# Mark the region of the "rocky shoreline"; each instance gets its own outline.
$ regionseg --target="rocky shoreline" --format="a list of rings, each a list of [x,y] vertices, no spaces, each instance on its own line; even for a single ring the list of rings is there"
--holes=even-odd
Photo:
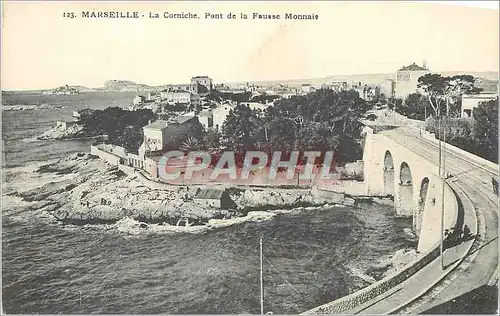
[[[83,125],[78,124],[74,124],[67,127],[66,129],[61,126],[57,126],[53,127],[45,132],[36,137],[37,140],[66,140],[89,139],[104,140],[108,137],[105,135],[89,135],[85,130]]]
[[[57,140],[70,139],[82,137],[85,137],[84,129],[83,125],[77,124],[73,124],[66,128],[60,125],[53,127],[47,131],[43,133],[36,138],[39,140]]]
[[[40,165],[31,172],[34,179],[44,177],[51,179],[37,187],[12,190],[6,194],[12,198],[23,201],[24,206],[16,212],[29,220],[43,220],[72,229],[84,228],[100,231],[108,231],[122,233],[128,235],[175,234],[181,233],[202,234],[212,230],[251,221],[256,222],[268,221],[280,214],[300,213],[343,206],[338,199],[334,201],[312,189],[298,189],[232,188],[228,190],[235,205],[234,209],[226,210],[203,207],[193,202],[192,198],[197,190],[196,186],[168,186],[164,189],[151,188],[136,175],[128,175],[111,165],[88,153],[78,153],[54,162]],[[381,259],[366,271],[353,267],[352,273],[359,275],[368,285],[398,270],[416,257],[415,250],[401,249],[392,255]],[[373,199],[376,203],[388,200]]]
[[[49,214],[59,222],[75,225],[111,225],[119,230],[135,232],[137,228],[152,231],[193,232],[198,233],[209,229],[231,225],[247,221],[267,220],[281,212],[310,207],[332,207],[332,201],[320,196],[313,190],[299,189],[295,190],[261,189],[228,189],[235,206],[231,211],[204,207],[192,201],[197,189],[197,186],[169,186],[164,189],[151,188],[136,175],[127,175],[114,166],[109,165],[89,153],[78,153],[39,167],[34,174],[47,174],[64,175],[60,181],[55,181],[24,191],[16,191],[8,193],[30,203],[28,209]]]

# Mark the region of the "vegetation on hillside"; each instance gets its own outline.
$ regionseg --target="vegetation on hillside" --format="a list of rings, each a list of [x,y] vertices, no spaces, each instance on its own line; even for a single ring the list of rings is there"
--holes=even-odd
[[[149,121],[155,118],[154,113],[148,109],[142,109],[131,111],[126,110],[119,107],[109,107],[103,110],[86,111],[81,114],[80,122],[84,128],[85,134],[90,136],[97,135],[107,135],[110,143],[123,147],[131,152],[136,152],[142,143],[143,137],[142,127],[148,124]]]
[[[358,121],[370,107],[354,90],[337,93],[329,89],[320,89],[305,96],[294,96],[289,99],[280,99],[276,101],[274,107],[270,107],[263,113],[251,110],[248,106],[238,105],[229,115],[223,127],[221,144],[227,148],[239,152],[250,150],[261,150],[269,153],[280,151],[287,153],[291,151],[334,151],[336,155],[335,162],[345,162],[360,159],[363,151],[357,140],[360,136],[361,123]]]

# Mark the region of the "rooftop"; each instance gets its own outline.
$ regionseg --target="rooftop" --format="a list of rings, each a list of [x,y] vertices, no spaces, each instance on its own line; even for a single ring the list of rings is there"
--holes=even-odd
[[[400,69],[397,71],[422,71],[429,70],[425,68],[418,65],[414,62],[414,63],[408,66],[404,66]]]
[[[198,116],[205,116],[209,117],[213,116],[213,112],[212,111],[204,110],[202,112],[201,110],[198,114]]]
[[[197,192],[194,198],[197,199],[220,199],[225,191],[225,190],[216,189],[208,188],[204,188],[206,189],[202,189]]]
[[[168,123],[167,121],[162,120],[158,120],[156,121],[151,123],[143,127],[145,129],[158,130],[162,130],[162,129],[167,127]]]
[[[181,115],[174,119],[174,123],[175,122],[179,124],[182,124],[194,118],[195,116],[194,112],[191,112]]]

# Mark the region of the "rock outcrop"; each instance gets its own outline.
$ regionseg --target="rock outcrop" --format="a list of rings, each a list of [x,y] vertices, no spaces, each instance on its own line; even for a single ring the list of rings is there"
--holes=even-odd
[[[68,139],[81,137],[85,137],[84,130],[83,126],[79,124],[70,124],[66,126],[62,125],[58,125],[43,133],[36,138],[42,140],[49,140]]]
[[[197,187],[177,186],[154,186],[136,173],[125,174],[116,166],[110,165],[87,153],[78,153],[52,163],[41,166],[34,172],[40,174],[53,174],[60,175],[60,181],[55,180],[36,188],[10,193],[30,203],[28,208],[50,214],[59,221],[75,225],[98,224],[107,224],[123,231],[173,232],[186,231],[197,233],[212,229],[250,221],[268,220],[287,209],[302,209],[313,206],[325,205],[332,202],[311,190],[303,189],[250,189],[242,190],[236,189],[230,194],[235,203],[234,210],[223,210],[201,206],[192,201]],[[179,229],[179,222],[184,227]]]

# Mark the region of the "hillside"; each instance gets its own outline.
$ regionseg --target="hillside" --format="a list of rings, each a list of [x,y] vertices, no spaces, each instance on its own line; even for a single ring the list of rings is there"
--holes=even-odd
[[[155,88],[144,84],[138,84],[132,81],[122,80],[109,80],[104,83],[104,87],[103,90],[114,91],[146,91],[155,90]]]
[[[335,75],[321,78],[305,79],[298,79],[270,81],[259,81],[249,82],[250,84],[265,85],[283,84],[295,87],[305,84],[310,84],[314,86],[318,86],[324,83],[335,81],[345,81],[349,83],[354,82],[362,82],[371,85],[379,85],[385,83],[386,80],[395,78],[395,73],[380,73],[378,74],[365,74],[343,75]],[[498,80],[498,72],[480,72],[448,71],[440,73],[444,76],[451,76],[459,74],[470,74],[478,78],[482,78],[489,82],[493,81],[495,85]],[[227,85],[237,85],[247,82],[235,82],[233,83],[227,83]]]

